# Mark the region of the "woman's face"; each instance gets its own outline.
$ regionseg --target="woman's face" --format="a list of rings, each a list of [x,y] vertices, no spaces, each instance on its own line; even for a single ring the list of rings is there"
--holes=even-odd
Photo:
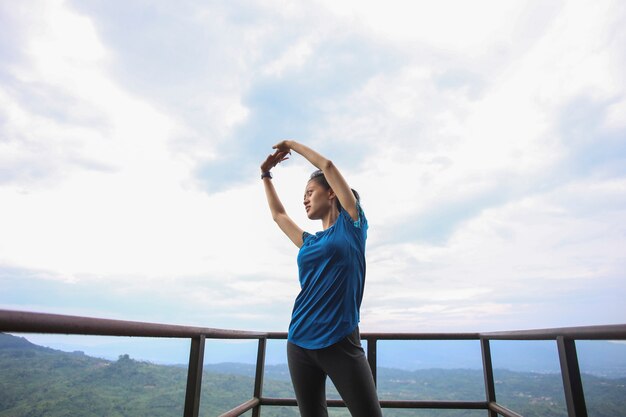
[[[326,190],[322,185],[313,180],[312,180],[307,183],[305,190],[303,203],[306,211],[308,219],[314,220],[321,219],[333,206],[335,204],[334,199],[334,194],[331,189]]]

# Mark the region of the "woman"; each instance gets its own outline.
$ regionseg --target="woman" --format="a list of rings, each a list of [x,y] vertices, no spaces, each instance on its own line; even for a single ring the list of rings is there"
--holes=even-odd
[[[365,244],[368,225],[359,203],[358,194],[351,188],[333,163],[315,151],[295,141],[285,140],[273,146],[274,151],[261,165],[261,175],[272,216],[279,227],[300,250],[297,257],[301,290],[296,299],[288,334],[287,353],[289,368],[301,417],[327,417],[325,391],[326,376],[330,377],[354,417],[373,417],[382,416],[371,371],[361,346],[358,326],[360,306],[363,294],[365,275]],[[317,168],[306,185],[303,204],[309,219],[322,221],[323,230],[314,234],[305,233],[287,214],[272,183],[271,169],[288,158],[292,151],[301,155]]]

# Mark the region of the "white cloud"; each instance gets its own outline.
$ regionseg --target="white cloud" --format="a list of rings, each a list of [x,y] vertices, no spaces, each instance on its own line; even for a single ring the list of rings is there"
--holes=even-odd
[[[452,0],[424,3],[420,3],[404,0],[396,0],[383,2],[373,1],[339,1],[321,0],[322,4],[336,14],[352,21],[356,21],[368,26],[378,35],[401,41],[423,42],[438,48],[466,53],[491,47],[496,43],[507,38],[511,30],[511,24],[524,6],[523,1],[501,2],[494,0],[485,0],[470,2],[461,2]]]
[[[287,70],[299,69],[304,65],[313,52],[313,48],[311,44],[312,41],[308,39],[302,39],[288,48],[283,54],[264,68],[262,72],[266,75],[279,77]]]
[[[70,123],[32,111],[5,92],[2,96],[3,110],[9,116],[4,133],[10,138],[3,144],[3,160],[10,162],[16,158],[31,167],[41,166],[44,187],[38,182],[18,182],[2,189],[3,211],[2,261],[11,265],[54,271],[61,279],[126,275],[154,277],[220,270],[221,258],[206,256],[220,246],[219,240],[228,234],[227,221],[222,221],[224,208],[245,204],[245,194],[209,196],[196,189],[186,187],[193,167],[188,160],[174,157],[170,149],[170,139],[182,129],[176,121],[150,104],[120,88],[106,71],[105,48],[99,41],[89,20],[75,14],[58,1],[42,11],[38,27],[29,32],[31,38],[27,62],[13,69],[13,75],[26,85],[38,84],[75,99],[79,108],[87,108],[91,117],[103,120],[94,127]],[[107,169],[86,169],[81,165],[72,167],[75,160],[87,161],[89,167],[102,166]],[[48,183],[49,174],[57,174],[57,182]]]
[[[609,130],[617,131],[626,129],[626,100],[621,100],[609,106],[606,117],[605,122],[605,127]]]
[[[293,6],[270,14],[241,23],[224,11],[201,10],[185,23],[225,34],[222,41],[206,47],[215,53],[186,79],[162,89],[168,79],[163,73],[137,89],[119,74],[121,49],[97,31],[91,17],[74,12],[64,2],[40,2],[15,12],[24,40],[24,55],[4,67],[12,84],[0,89],[0,110],[4,119],[0,149],[1,173],[0,264],[41,272],[50,279],[77,282],[110,282],[129,294],[156,294],[184,299],[190,320],[236,317],[227,323],[284,324],[297,289],[295,248],[272,223],[258,177],[212,195],[197,187],[197,162],[215,160],[230,150],[229,134],[259,114],[245,106],[245,97],[256,83],[302,74],[303,79],[346,58],[319,49],[320,43],[344,30],[353,34],[349,44],[378,51],[388,46],[402,60],[382,66],[342,93],[315,94],[315,109],[311,138],[300,138],[336,151],[347,178],[361,192],[371,227],[364,326],[371,330],[480,329],[504,323],[517,325],[547,306],[536,300],[541,292],[556,297],[566,288],[577,295],[594,285],[612,282],[625,265],[619,249],[624,247],[624,181],[619,177],[581,178],[559,172],[570,156],[570,138],[560,128],[563,109],[580,97],[607,105],[598,130],[616,132],[624,127],[623,9],[614,2],[558,2],[547,8],[520,2],[432,3],[321,2],[331,13]],[[308,231],[319,226],[308,221],[301,207],[302,188],[311,169],[298,155],[276,170],[275,181],[289,213]],[[440,239],[417,234],[421,225],[430,223]],[[332,81],[339,83],[353,75],[340,73]],[[264,132],[277,128],[260,119]],[[267,137],[267,152],[277,138]],[[295,117],[285,108],[284,119]],[[243,168],[234,162],[233,173]]]
[[[569,306],[560,306],[563,310],[553,310],[550,304],[542,305],[541,298],[570,294],[577,297],[588,295],[587,305],[595,305],[591,293],[594,288],[611,288],[626,264],[621,250],[626,244],[626,229],[622,224],[626,203],[624,199],[626,184],[623,180],[603,182],[582,181],[485,211],[462,225],[444,247],[435,248],[418,244],[389,245],[370,255],[367,309],[373,324],[384,323],[379,314],[402,315],[402,326],[418,329],[422,326],[432,329],[448,328],[470,330],[480,323],[488,323],[497,313],[499,323],[509,323],[507,327],[528,326],[541,327],[558,316],[565,314]],[[560,318],[573,325],[585,320],[575,313],[575,318]],[[537,310],[545,314],[536,318]],[[459,308],[465,313],[457,314]],[[491,305],[491,310],[482,307]]]

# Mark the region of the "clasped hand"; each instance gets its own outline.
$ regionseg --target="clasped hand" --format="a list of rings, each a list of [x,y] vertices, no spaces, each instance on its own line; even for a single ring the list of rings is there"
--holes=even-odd
[[[287,140],[284,140],[273,146],[273,149],[276,149],[274,153],[269,155],[261,165],[260,167],[262,172],[268,172],[278,164],[290,158],[287,156],[291,154],[291,150]]]

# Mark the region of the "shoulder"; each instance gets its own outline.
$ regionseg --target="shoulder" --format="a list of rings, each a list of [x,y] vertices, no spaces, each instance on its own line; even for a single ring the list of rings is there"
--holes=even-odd
[[[356,207],[358,216],[355,221],[350,214],[342,207],[340,211],[340,218],[345,222],[351,224],[354,228],[361,229],[367,229],[367,219],[363,210],[359,202],[357,202]]]

